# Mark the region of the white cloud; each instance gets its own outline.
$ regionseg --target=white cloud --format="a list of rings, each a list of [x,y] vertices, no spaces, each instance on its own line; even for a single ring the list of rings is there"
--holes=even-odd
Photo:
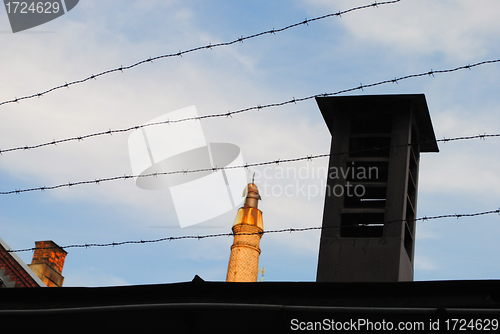
[[[498,159],[493,152],[499,151],[500,143],[498,138],[488,138],[484,140],[478,139],[444,142],[439,142],[440,153],[422,154],[420,171],[422,175],[419,187],[427,191],[443,193],[477,195],[485,193],[500,195],[500,177],[498,173],[500,166]],[[494,116],[489,109],[481,110],[477,107],[477,114],[472,118],[459,109],[447,110],[439,113],[433,117],[434,129],[440,131],[436,133],[437,139],[464,136],[472,136],[482,134],[497,134],[499,130]]]
[[[63,275],[65,279],[63,283],[63,286],[67,287],[71,286],[76,287],[90,287],[94,286],[98,287],[109,286],[119,286],[130,285],[131,283],[127,281],[120,277],[118,277],[109,273],[103,272],[98,268],[91,268],[88,267],[83,270],[82,269],[70,270],[66,270]]]
[[[426,226],[422,226],[421,222],[420,224],[418,224],[416,236],[417,243],[422,240],[427,239],[438,239],[440,238],[433,229]]]
[[[426,258],[418,256],[416,256],[414,260],[415,270],[432,271],[437,269],[438,268],[433,262]]]
[[[487,51],[495,46],[491,42],[497,39],[500,28],[500,21],[498,17],[500,13],[500,3],[495,0],[489,0],[471,1],[467,0],[449,1],[417,0],[419,1],[403,0],[395,4],[385,5],[372,9],[367,9],[347,14],[335,22],[345,26],[354,37],[367,43],[384,47],[388,47],[395,51],[405,54],[431,54],[436,52],[441,53],[451,60],[464,61],[484,56]],[[366,0],[347,1],[303,0],[314,7],[333,12],[368,4]]]

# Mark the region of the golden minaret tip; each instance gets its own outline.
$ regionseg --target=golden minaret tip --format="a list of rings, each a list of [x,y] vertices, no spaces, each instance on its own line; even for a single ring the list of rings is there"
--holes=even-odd
[[[252,182],[247,185],[242,195],[245,196],[245,201],[243,206],[238,210],[236,218],[234,222],[233,226],[244,224],[245,225],[253,225],[263,230],[263,226],[262,213],[258,208],[258,202],[261,198],[259,191],[256,185]]]
[[[258,202],[261,198],[259,191],[253,180],[245,188],[243,194],[245,198],[244,206],[239,209],[233,226],[234,241],[231,247],[231,252],[226,281],[231,282],[256,282],[258,274],[258,264],[260,252],[259,243],[262,236],[263,226],[262,212],[258,208]]]
[[[260,197],[259,191],[256,185],[252,182],[247,185],[244,191],[243,196],[246,197],[244,205],[244,207],[249,207],[258,208],[258,200],[262,200],[261,195]]]

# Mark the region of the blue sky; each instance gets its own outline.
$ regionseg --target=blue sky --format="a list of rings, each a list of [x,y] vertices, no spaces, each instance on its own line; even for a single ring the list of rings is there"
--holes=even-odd
[[[194,52],[183,56],[154,61],[124,72],[114,73],[37,98],[0,106],[0,149],[30,145],[107,130],[140,125],[169,112],[194,105],[202,116],[345,89],[425,71],[447,69],[500,57],[500,5],[496,0],[458,1],[403,0],[398,3],[360,10],[230,46]],[[370,3],[364,0],[223,1],[106,1],[82,0],[70,13],[41,26],[13,35],[5,11],[0,9],[0,102],[35,93],[113,68],[129,65],[147,58],[234,39]],[[135,186],[132,180],[110,182],[0,197],[0,231],[2,239],[15,249],[34,247],[36,240],[53,240],[60,245],[113,242],[229,232],[237,209],[221,217],[216,228],[180,228],[169,191],[146,191]],[[231,242],[231,237],[97,248],[69,248],[64,269],[65,286],[99,286],[179,282],[191,280],[196,274],[207,280],[225,281]],[[440,153],[421,155],[417,217],[496,210],[500,205],[499,138],[440,143]],[[238,144],[246,163],[277,160],[328,153],[331,137],[314,100],[201,122],[207,141]],[[500,64],[492,64],[452,73],[406,80],[348,94],[425,94],[437,138],[499,133],[498,95]],[[127,143],[129,134],[117,134],[31,150],[6,153],[0,156],[0,191],[45,186],[131,174]],[[499,278],[500,270],[495,260],[500,252],[498,214],[474,218],[446,219],[418,222],[415,258],[415,280]],[[259,187],[279,190],[289,185],[297,192],[292,197],[268,190],[260,204],[266,230],[321,226],[324,195],[317,190],[325,180],[314,172],[328,165],[327,157],[309,162],[274,165],[253,169],[263,176],[255,181]],[[320,231],[266,234],[261,241],[260,267],[266,267],[266,281],[315,281]],[[31,262],[31,252],[18,253],[26,263]],[[304,178],[292,172],[300,169],[310,171]],[[311,189],[305,196],[299,189]]]

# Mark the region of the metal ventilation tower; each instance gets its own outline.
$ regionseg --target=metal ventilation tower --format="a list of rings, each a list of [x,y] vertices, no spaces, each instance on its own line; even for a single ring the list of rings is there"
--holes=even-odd
[[[413,279],[419,158],[421,152],[439,152],[425,97],[425,95],[389,95],[365,96],[323,97],[316,100],[332,136],[328,176],[318,262],[317,282],[349,282],[364,281],[383,282],[412,281]]]

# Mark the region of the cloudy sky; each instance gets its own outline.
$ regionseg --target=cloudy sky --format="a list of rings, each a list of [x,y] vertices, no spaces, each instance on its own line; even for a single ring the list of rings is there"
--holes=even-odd
[[[158,60],[34,98],[0,106],[0,150],[140,125],[179,109],[195,105],[199,115],[216,114],[323,93],[329,93],[422,72],[447,69],[500,58],[500,2],[493,0],[466,1],[401,0],[397,3],[355,11],[231,45]],[[84,0],[61,18],[13,35],[5,9],[0,10],[0,102],[36,93],[95,74],[153,57],[235,39],[371,3],[365,0],[211,1],[191,0],[108,1]],[[37,240],[53,240],[60,246],[230,232],[236,207],[206,226],[181,228],[170,190],[143,190],[131,179],[0,196],[0,237],[14,249],[31,248]],[[65,286],[100,286],[163,283],[190,281],[196,274],[206,280],[225,281],[232,237],[220,237],[197,240],[181,240],[111,247],[69,248],[64,269]],[[439,143],[440,152],[421,155],[417,217],[496,210],[500,205],[500,138]],[[246,164],[328,153],[331,136],[313,99],[304,102],[199,121],[207,142],[237,144]],[[410,79],[348,94],[425,94],[437,138],[500,133],[499,94],[500,64],[491,64],[451,73]],[[25,151],[7,152],[0,156],[0,192],[132,174],[127,132],[62,143]],[[500,251],[500,215],[489,215],[472,218],[430,220],[418,223],[415,257],[415,280],[472,279],[500,278],[500,268],[496,260]],[[263,199],[260,203],[266,230],[321,226],[324,195],[321,190],[328,158],[254,168]],[[320,231],[316,231],[265,234],[261,241],[260,268],[265,267],[265,281],[315,281]],[[30,264],[32,252],[20,252],[18,256]],[[192,211],[202,210],[200,202],[191,201]]]

